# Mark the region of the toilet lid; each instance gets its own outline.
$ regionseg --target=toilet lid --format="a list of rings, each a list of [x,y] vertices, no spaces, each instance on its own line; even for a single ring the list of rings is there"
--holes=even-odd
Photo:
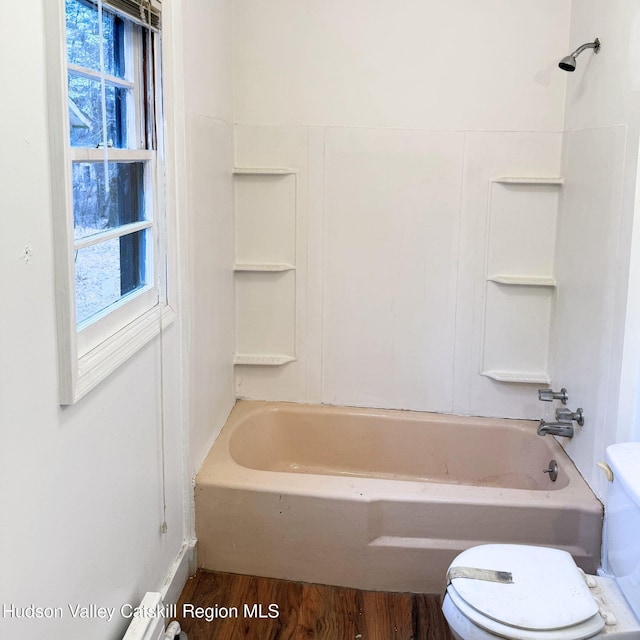
[[[446,603],[447,597],[459,613],[476,626],[487,631],[494,636],[511,640],[583,640],[591,638],[601,632],[604,626],[604,619],[598,614],[575,626],[549,630],[535,630],[520,628],[503,624],[485,616],[465,603],[457,594],[455,590],[450,588],[447,593],[443,607],[452,608]],[[476,637],[474,636],[461,634],[461,637]]]
[[[514,582],[509,584],[461,577],[451,579],[450,586],[463,601],[481,614],[498,622],[513,627],[538,631],[546,631],[578,625],[598,614],[598,604],[592,596],[582,574],[568,552],[555,549],[522,545],[503,545],[498,544],[473,547],[461,553],[452,563],[450,567],[465,567],[510,572]]]

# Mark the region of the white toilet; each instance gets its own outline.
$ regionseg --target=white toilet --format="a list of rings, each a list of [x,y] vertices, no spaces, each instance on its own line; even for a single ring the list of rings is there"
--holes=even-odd
[[[456,640],[494,640],[499,637],[514,640],[579,640],[587,638],[605,638],[609,640],[640,640],[640,443],[620,443],[607,448],[607,461],[613,472],[613,481],[609,488],[604,535],[605,568],[613,577],[587,576],[576,565],[569,553],[556,549],[523,545],[492,544],[473,547],[458,555],[450,566],[448,583],[442,609]]]

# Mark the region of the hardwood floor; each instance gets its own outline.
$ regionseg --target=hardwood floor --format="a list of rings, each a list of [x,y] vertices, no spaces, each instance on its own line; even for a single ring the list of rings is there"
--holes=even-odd
[[[453,640],[440,609],[439,595],[403,594],[361,591],[354,589],[289,582],[271,579],[200,571],[187,582],[178,604],[178,619],[189,640]]]

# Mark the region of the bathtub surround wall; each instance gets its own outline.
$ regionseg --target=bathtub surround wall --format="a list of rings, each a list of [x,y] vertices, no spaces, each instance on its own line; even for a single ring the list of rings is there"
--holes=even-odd
[[[281,327],[291,323],[291,298],[296,303],[296,361],[280,367],[237,366],[237,393],[242,397],[284,398],[288,400],[492,415],[535,416],[539,408],[534,387],[500,383],[477,373],[485,360],[501,356],[484,347],[487,227],[493,214],[495,231],[501,226],[500,198],[516,197],[521,225],[508,233],[530,236],[536,231],[522,222],[528,206],[535,208],[541,198],[551,198],[550,229],[540,241],[549,257],[553,251],[557,187],[491,185],[491,178],[503,175],[558,175],[561,134],[500,134],[396,131],[367,129],[236,126],[236,165],[241,166],[297,166],[297,267],[289,297],[256,314],[237,306],[239,327],[250,321]],[[547,352],[548,301],[542,301],[543,331],[535,354]],[[263,197],[261,212],[274,218],[277,213]],[[494,234],[494,256],[499,256],[500,235]],[[245,215],[240,198],[236,204],[239,220]],[[450,200],[452,190],[463,200]],[[493,209],[488,208],[492,189]],[[264,235],[255,235],[257,245]]]
[[[74,406],[61,408],[58,403],[55,296],[52,247],[43,1],[17,2],[0,27],[0,69],[4,86],[11,87],[12,98],[1,103],[0,206],[3,222],[0,244],[2,315],[0,386],[0,501],[2,505],[0,602],[20,606],[63,607],[65,618],[54,620],[1,619],[2,630],[16,640],[78,637],[107,640],[122,636],[127,623],[120,618],[110,624],[98,618],[71,619],[68,603],[119,608],[124,602],[138,604],[146,590],[161,590],[184,544],[192,538],[188,449],[189,431],[188,396],[181,369],[191,358],[182,337],[187,332],[188,279],[179,279],[177,266],[193,255],[186,243],[187,196],[190,208],[205,217],[202,198],[223,218],[230,219],[231,207],[219,189],[204,193],[184,180],[201,163],[220,157],[220,149],[186,153],[185,113],[227,113],[220,104],[206,111],[190,84],[183,103],[181,59],[204,74],[203,64],[194,62],[206,55],[225,60],[228,41],[210,35],[230,32],[228,4],[216,3],[217,13],[205,2],[164,0],[165,83],[175,99],[164,105],[171,133],[169,155],[177,159],[167,179],[170,221],[178,230],[169,277],[171,298],[180,316],[165,332],[162,341],[154,339]],[[215,281],[218,291],[203,286],[195,274],[190,299],[206,312],[214,295],[228,315],[233,291]],[[231,386],[230,364],[213,381],[207,392],[219,400],[220,414]],[[223,327],[207,336],[196,319],[198,335],[215,354],[227,346],[229,339]],[[194,428],[192,466],[202,457],[212,436],[202,425]],[[194,25],[210,25],[209,36],[193,40]],[[165,500],[168,532],[160,533]],[[165,427],[164,444],[159,433],[163,402]],[[209,83],[221,83],[220,77],[209,68]],[[232,139],[224,130],[215,141]],[[162,444],[166,490],[163,496]],[[193,274],[202,263],[194,259]],[[164,382],[159,372],[163,358]]]
[[[563,173],[566,179],[557,247],[556,272],[559,287],[552,341],[552,373],[554,382],[570,385],[571,400],[584,408],[587,421],[584,430],[566,448],[599,495],[606,495],[606,480],[596,466],[609,443],[640,438],[637,397],[640,348],[638,327],[640,320],[640,249],[638,224],[634,222],[634,213],[639,210],[637,192],[638,144],[640,133],[640,51],[637,44],[640,33],[640,7],[632,1],[609,3],[592,0],[572,4],[570,47],[600,37],[605,55],[582,56],[578,70],[568,78],[563,156]]]
[[[242,397],[532,418],[541,415],[535,386],[547,378],[556,217],[562,186],[491,182],[500,177],[559,177],[566,75],[557,72],[557,58],[567,47],[571,3],[554,1],[510,3],[506,1],[437,3],[300,2],[281,0],[267,3],[234,1],[235,164],[239,168],[291,169],[289,183],[281,176],[235,176],[237,229],[258,215],[290,225],[285,232],[295,239],[295,267],[285,272],[236,273],[238,342],[237,355],[250,351],[297,358],[281,366],[236,364],[236,393]],[[250,249],[268,263],[286,262],[262,233]],[[537,384],[497,381],[506,374],[537,380]],[[510,282],[514,276],[545,280],[543,286]],[[252,296],[274,301],[255,309],[244,303]],[[295,197],[285,197],[286,184],[294,185]],[[491,276],[508,276],[500,282],[486,282]]]

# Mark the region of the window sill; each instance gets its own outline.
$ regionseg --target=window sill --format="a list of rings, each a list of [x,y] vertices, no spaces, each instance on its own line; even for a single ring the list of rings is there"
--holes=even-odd
[[[176,313],[171,306],[164,304],[160,308],[155,307],[124,327],[99,345],[78,359],[77,375],[73,391],[67,394],[61,393],[60,403],[64,405],[74,404],[95,387],[157,335],[164,329],[172,324],[176,317]]]

